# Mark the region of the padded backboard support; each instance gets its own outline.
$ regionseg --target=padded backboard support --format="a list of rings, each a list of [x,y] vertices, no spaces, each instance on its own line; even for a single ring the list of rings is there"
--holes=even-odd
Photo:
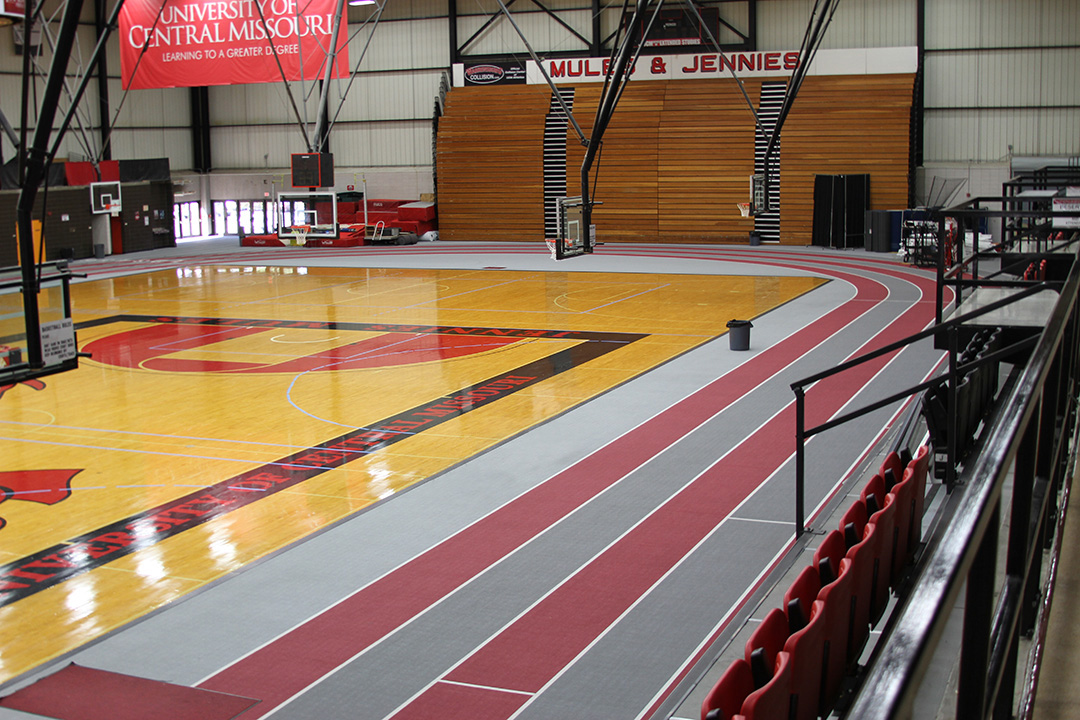
[[[329,153],[307,153],[303,154],[291,154],[291,183],[294,188],[332,188],[334,184],[334,172],[333,155]]]

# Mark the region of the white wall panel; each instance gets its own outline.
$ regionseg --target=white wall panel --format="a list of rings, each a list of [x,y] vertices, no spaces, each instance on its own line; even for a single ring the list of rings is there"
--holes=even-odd
[[[431,121],[394,122],[344,123],[337,126],[331,138],[331,147],[337,168],[422,165],[431,166]],[[304,151],[302,137],[297,126],[263,126],[215,128],[212,132],[212,154],[214,168],[220,170],[262,168],[271,169],[289,167],[291,153]]]
[[[374,36],[367,54],[359,65],[360,71],[419,68],[444,67],[449,65],[449,40],[448,21],[444,18],[408,21],[382,22],[374,30]],[[374,26],[370,24],[354,36],[349,45],[351,69],[356,70],[365,43]],[[351,37],[359,26],[351,28]]]
[[[119,108],[120,113],[115,122],[116,126],[190,126],[190,91],[186,88],[169,88],[131,91],[121,107],[120,103],[122,92],[110,93],[110,113],[115,114]]]
[[[289,168],[291,153],[306,151],[299,128],[295,126],[251,126],[215,128],[211,130],[211,154],[214,169],[278,168]]]
[[[170,162],[170,170],[190,170],[192,163],[191,132],[187,129],[148,129],[146,130],[118,130],[113,133],[111,139],[113,159],[156,158],[168,158]]]
[[[263,83],[232,86],[214,86],[209,88],[209,104],[211,124],[251,124],[256,125],[272,123],[295,122],[295,116],[285,83]],[[305,94],[310,94],[317,85],[311,82],[297,83],[288,85],[298,110],[303,114]],[[307,101],[308,117],[313,119],[317,102],[312,98]]]
[[[448,12],[447,0],[394,0],[387,3],[382,16],[384,20],[420,18],[446,17]],[[372,12],[364,7],[349,7],[350,22],[368,17]]]
[[[1051,110],[992,109],[988,110],[957,110],[931,111],[926,114],[924,158],[925,162],[983,161],[998,161],[1013,155],[1058,156],[1074,156],[1080,154],[1080,110],[1070,109]]]
[[[914,46],[916,41],[916,0],[843,0],[839,5],[822,41],[822,48],[852,48]],[[758,3],[758,32],[760,49],[787,49],[800,47],[813,7],[813,0],[766,0]]]
[[[1080,3],[1071,0],[958,0],[927,2],[927,18],[926,41],[928,48],[991,47],[1012,47],[1058,45],[1074,45],[1080,42]]]
[[[1041,51],[1041,65],[1039,69],[1040,102],[1045,105],[1080,105],[1080,48]]]
[[[338,121],[381,119],[426,119],[431,117],[439,84],[440,72],[428,72],[359,74],[355,79],[344,101],[344,106],[338,116]],[[341,102],[340,95],[346,87],[343,82],[331,97],[331,108],[332,114]]]
[[[1060,106],[1080,106],[1080,49],[1047,49],[929,52],[925,66],[927,120],[924,133],[927,143],[925,159],[967,159],[993,161],[1003,156],[1011,144],[1015,154],[1071,155],[1080,141],[1079,125],[1068,125],[1068,118],[1075,119],[1077,112]],[[944,108],[967,108],[973,110],[949,114],[951,121],[942,123],[940,116],[931,121],[931,113]],[[983,154],[955,156],[951,148],[969,146],[972,133],[980,138],[969,151]],[[960,117],[968,118],[970,126],[959,122]],[[930,143],[938,147],[931,154]]]
[[[585,49],[589,46],[543,12],[513,12],[514,19],[534,50],[539,53],[558,53],[575,52]],[[513,27],[505,17],[500,17],[488,27],[470,44],[463,49],[468,55],[486,54],[519,54],[527,58],[528,51]],[[590,39],[592,31],[592,18],[590,10],[562,11],[559,16],[579,34]],[[487,15],[459,16],[458,29],[459,42],[463,43],[486,23]]]
[[[1074,0],[953,0],[927,3],[926,103],[928,110],[924,135],[927,142],[925,160],[963,158],[991,162],[1010,153],[1026,155],[1071,155],[1080,141],[1075,111],[1060,107],[1080,105],[1080,50],[1068,46],[1080,45],[1080,4]],[[957,108],[943,113],[941,108]]]

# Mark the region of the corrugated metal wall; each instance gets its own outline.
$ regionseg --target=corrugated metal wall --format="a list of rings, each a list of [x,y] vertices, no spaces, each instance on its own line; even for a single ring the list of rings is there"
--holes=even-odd
[[[1013,155],[1080,156],[1080,1],[1067,0],[926,0],[924,163],[996,162]],[[441,75],[450,66],[449,0],[392,0],[343,103],[344,82],[333,83],[331,109],[338,115],[330,143],[338,168],[412,168],[425,173],[431,168],[431,114]],[[211,88],[212,157],[215,170],[287,168],[289,154],[307,149],[282,83]],[[109,45],[111,114],[123,103],[112,135],[113,157],[168,157],[175,171],[192,168],[190,92],[186,89],[146,90],[123,94],[118,77],[120,68],[117,41]],[[915,46],[917,0],[843,0],[827,33],[824,48]],[[800,44],[813,0],[758,0],[758,49],[793,49]],[[538,52],[549,54],[584,50],[583,42],[532,3],[520,1],[513,8],[517,20]],[[10,30],[0,30],[0,107],[15,126],[19,121],[19,58],[14,52]],[[467,54],[510,53],[524,56],[524,46],[506,21],[497,20],[465,49]],[[89,146],[79,140],[77,126],[62,144],[60,156],[95,154],[100,146],[94,81],[82,106]],[[463,44],[498,8],[494,0],[458,0],[458,40]],[[545,4],[585,38],[592,37],[590,0],[551,0]],[[355,68],[371,28],[358,31],[371,9],[350,8],[350,64]],[[737,27],[746,27],[747,3],[733,2],[719,5],[722,16]],[[94,45],[91,11],[88,3],[77,49],[85,58]],[[612,32],[621,2],[603,0],[602,35]],[[306,82],[308,122],[315,123],[315,90]],[[13,145],[3,136],[0,146],[4,159],[13,157]],[[737,38],[728,30],[720,39],[729,43]]]
[[[916,45],[916,0],[841,0],[820,47],[826,48],[900,47]],[[758,49],[797,49],[801,44],[814,4],[812,0],[758,0]]]
[[[927,2],[925,81],[925,136],[924,162],[990,162],[1004,160],[1013,155],[1074,156],[1080,154],[1080,4],[1073,0],[952,0],[948,2]]]

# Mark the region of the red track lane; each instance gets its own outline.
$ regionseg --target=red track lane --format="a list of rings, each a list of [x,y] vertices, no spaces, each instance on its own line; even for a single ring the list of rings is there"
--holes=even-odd
[[[690,396],[586,458],[316,616],[204,681],[199,687],[262,699],[261,703],[247,713],[253,718],[263,716],[425,611],[688,433],[694,428],[742,396],[866,311],[871,303],[886,299],[885,288],[875,281],[836,271],[823,271],[857,287],[857,299],[849,301]],[[712,501],[723,507],[739,501],[725,491]],[[790,421],[785,440],[791,443]]]
[[[794,453],[794,406],[790,405],[625,536],[446,676],[447,681],[538,693],[686,555],[749,495]],[[893,357],[889,354],[852,369],[841,378],[834,377],[817,384],[807,393],[808,425],[817,425],[833,415]],[[922,330],[930,318],[924,301],[912,306],[858,352],[864,353]],[[417,720],[426,716],[419,710],[431,704],[425,693],[393,716],[397,720]],[[499,720],[511,717],[491,709],[479,716],[448,709],[440,716],[448,720]],[[442,693],[441,684],[435,684],[428,692]]]

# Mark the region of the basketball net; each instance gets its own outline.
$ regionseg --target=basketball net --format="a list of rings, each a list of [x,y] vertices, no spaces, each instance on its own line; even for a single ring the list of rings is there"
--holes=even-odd
[[[563,238],[560,240],[554,240],[549,238],[545,238],[545,241],[551,254],[551,258],[558,261],[557,247],[556,245],[559,241],[563,243],[564,250],[568,251],[574,249],[574,240],[571,238]]]
[[[296,225],[292,227],[294,235],[293,245],[300,246],[305,246],[308,233],[312,227],[308,225]]]
[[[738,208],[742,217],[747,217],[750,215],[751,203],[747,202],[741,202],[737,204]]]

